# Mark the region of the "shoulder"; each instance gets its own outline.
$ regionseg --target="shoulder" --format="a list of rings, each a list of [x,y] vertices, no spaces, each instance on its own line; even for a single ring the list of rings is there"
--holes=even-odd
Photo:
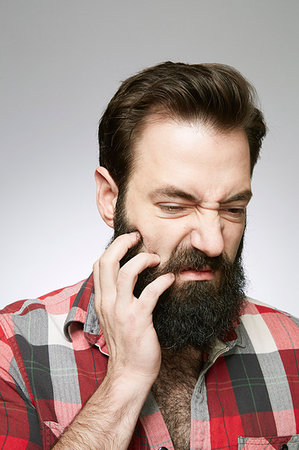
[[[38,327],[42,327],[43,323],[43,319],[47,316],[52,315],[56,317],[66,317],[71,307],[73,302],[77,295],[84,281],[80,281],[79,283],[50,292],[35,299],[27,299],[17,301],[8,305],[0,311],[0,326],[2,329],[2,333],[8,337],[10,337],[15,334],[23,334],[21,329],[26,330],[30,326],[31,330],[35,323]]]
[[[254,347],[256,353],[266,353],[278,351],[289,350],[299,349],[299,337],[298,328],[299,322],[297,318],[287,313],[274,308],[266,304],[250,298],[246,298],[243,310],[240,319],[240,328],[251,342]]]

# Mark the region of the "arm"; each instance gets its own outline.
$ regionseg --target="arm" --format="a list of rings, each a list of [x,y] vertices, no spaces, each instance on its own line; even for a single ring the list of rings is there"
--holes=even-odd
[[[133,290],[139,273],[147,267],[154,266],[159,263],[159,257],[153,254],[141,253],[134,257],[120,269],[119,262],[126,252],[138,242],[140,236],[136,233],[129,233],[118,237],[94,266],[95,300],[95,305],[99,320],[105,336],[109,351],[109,359],[106,377],[103,382],[71,424],[56,445],[54,449],[87,449],[94,448],[120,450],[128,447],[142,406],[159,372],[161,361],[161,350],[152,321],[152,312],[161,293],[171,285],[174,279],[173,274],[167,274],[159,277],[146,287],[138,299],[134,297]]]
[[[127,449],[131,439],[140,411],[148,393],[150,386],[142,383],[141,379],[137,385],[136,380],[115,379],[107,374],[102,384],[93,395],[82,410],[77,416],[67,430],[62,436],[54,448],[57,449],[89,449],[94,448],[105,449]]]
[[[36,410],[33,405],[30,393],[26,388],[26,384],[21,382],[22,376],[19,371],[10,345],[4,331],[10,327],[1,319],[0,332],[0,449],[27,448],[42,448],[38,415]],[[15,338],[11,337],[11,340]]]

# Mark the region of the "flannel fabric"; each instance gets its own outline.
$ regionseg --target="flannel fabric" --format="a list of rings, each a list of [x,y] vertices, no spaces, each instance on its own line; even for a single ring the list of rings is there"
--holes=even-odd
[[[103,334],[100,329],[94,307],[93,280],[91,275],[86,281],[51,293],[38,299],[17,302],[5,308],[0,315],[0,444],[2,449],[50,449],[105,377],[108,355]],[[299,449],[299,392],[298,359],[299,337],[295,318],[247,298],[243,313],[234,331],[225,342],[218,342],[206,361],[195,388],[191,403],[191,449]],[[174,449],[170,436],[154,398],[151,393],[145,403],[136,426],[129,449]]]

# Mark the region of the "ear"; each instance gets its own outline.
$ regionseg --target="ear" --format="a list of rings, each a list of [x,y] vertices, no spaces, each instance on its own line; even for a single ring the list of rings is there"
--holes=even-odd
[[[100,214],[103,219],[107,225],[113,228],[114,220],[114,213],[117,199],[118,195],[118,188],[115,182],[106,168],[101,166],[96,169],[95,173],[95,177],[97,189],[97,206]]]

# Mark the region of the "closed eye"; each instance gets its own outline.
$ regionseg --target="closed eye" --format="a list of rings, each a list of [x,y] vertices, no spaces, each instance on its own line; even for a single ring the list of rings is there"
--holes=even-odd
[[[173,214],[181,212],[185,210],[186,208],[185,206],[174,204],[166,203],[164,204],[159,204],[159,208],[164,212],[171,214]]]
[[[234,220],[241,220],[244,216],[246,212],[246,207],[229,207],[225,208],[221,208],[220,212],[222,216],[233,219]]]

